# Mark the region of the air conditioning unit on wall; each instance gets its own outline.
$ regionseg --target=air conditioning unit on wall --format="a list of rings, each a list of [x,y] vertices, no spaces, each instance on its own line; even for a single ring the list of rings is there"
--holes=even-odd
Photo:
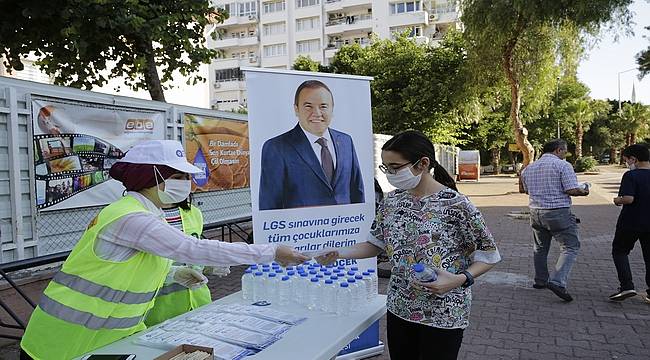
[[[217,82],[216,81],[213,85],[213,88],[216,89],[220,88],[221,86],[221,84]]]
[[[435,21],[437,18],[437,14],[433,13],[431,14],[429,14],[429,21]]]

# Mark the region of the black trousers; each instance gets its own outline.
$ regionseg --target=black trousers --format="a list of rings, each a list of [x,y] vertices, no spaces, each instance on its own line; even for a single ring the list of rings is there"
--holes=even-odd
[[[20,356],[20,360],[32,360],[34,359],[23,350],[21,348]]]
[[[387,339],[389,352],[391,360],[424,360],[428,359],[443,360],[453,360],[457,359],[463,336],[463,329],[441,329],[406,321],[389,312],[387,314]]]
[[[650,232],[639,232],[620,229],[616,229],[615,236],[612,245],[612,256],[616,267],[621,288],[621,290],[630,290],[634,289],[632,274],[629,263],[628,256],[635,244],[637,240],[640,242],[646,270],[645,279],[647,288],[650,292]]]

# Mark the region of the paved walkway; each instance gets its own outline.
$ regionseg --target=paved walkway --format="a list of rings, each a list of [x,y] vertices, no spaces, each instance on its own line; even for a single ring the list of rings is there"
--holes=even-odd
[[[532,289],[532,238],[528,222],[507,216],[510,211],[526,211],[527,196],[516,193],[516,178],[505,176],[483,178],[480,183],[464,183],[459,186],[482,211],[497,241],[504,260],[491,272],[478,279],[474,287],[474,298],[470,326],[465,333],[460,359],[627,359],[650,359],[650,305],[644,303],[640,296],[621,303],[609,303],[605,297],[617,289],[617,280],[610,254],[613,231],[619,209],[610,203],[615,195],[623,170],[615,167],[604,167],[601,175],[580,176],[580,181],[591,181],[594,185],[591,196],[574,200],[574,211],[581,220],[582,250],[570,278],[569,289],[575,300],[566,304],[549,291]],[[210,286],[215,297],[220,297],[239,290],[239,280],[244,267],[236,267],[228,277],[211,279]],[[630,256],[638,291],[646,288],[643,279],[643,264],[638,245]],[[16,346],[11,344],[0,349],[0,359],[17,359]],[[554,244],[549,258],[551,269],[557,257],[558,246]],[[38,295],[39,283],[29,286],[35,299]],[[382,339],[385,343],[385,317],[381,322]],[[387,352],[372,360],[389,359]],[[381,290],[386,288],[386,279],[380,279]]]

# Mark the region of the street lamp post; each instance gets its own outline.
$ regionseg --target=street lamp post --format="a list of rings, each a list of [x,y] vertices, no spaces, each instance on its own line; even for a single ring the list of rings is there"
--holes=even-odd
[[[559,117],[556,113],[557,131],[557,139],[560,139],[561,137],[560,126],[560,122]],[[559,92],[559,84],[560,78],[558,75],[556,85],[556,106],[560,105],[559,104],[558,102]]]
[[[620,75],[624,73],[636,70],[638,70],[638,68],[636,67],[622,71],[618,72],[617,76],[618,78],[618,111],[620,114],[621,110],[621,92],[620,79]]]

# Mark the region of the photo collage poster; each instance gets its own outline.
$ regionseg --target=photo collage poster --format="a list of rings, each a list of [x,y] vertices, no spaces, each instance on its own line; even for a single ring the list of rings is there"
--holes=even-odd
[[[164,138],[164,113],[111,106],[52,99],[36,99],[32,101],[34,140],[34,159],[36,187],[36,208],[44,211],[102,205],[108,204],[121,196],[124,189],[120,183],[110,178],[109,171],[112,165],[119,160],[130,147],[143,140]]]

